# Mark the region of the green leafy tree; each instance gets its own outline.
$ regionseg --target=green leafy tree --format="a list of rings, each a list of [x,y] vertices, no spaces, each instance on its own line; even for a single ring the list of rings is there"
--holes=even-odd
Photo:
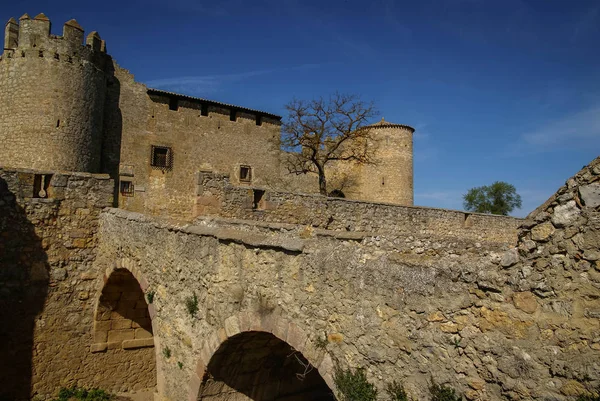
[[[472,188],[463,197],[463,205],[466,210],[482,213],[488,213],[502,215],[507,215],[513,210],[522,206],[521,196],[517,193],[514,186],[505,182],[497,181],[490,185]]]

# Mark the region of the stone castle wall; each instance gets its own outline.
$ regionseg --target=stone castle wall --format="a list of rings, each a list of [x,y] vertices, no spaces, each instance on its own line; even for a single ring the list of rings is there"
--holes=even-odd
[[[471,400],[570,400],[600,384],[598,317],[600,290],[597,249],[600,235],[598,224],[600,158],[565,185],[544,207],[542,212],[523,222],[518,246],[464,237],[413,235],[388,230],[377,234],[307,229],[303,226],[203,218],[194,226],[175,227],[135,213],[115,209],[102,215],[98,263],[109,268],[137,270],[155,293],[153,326],[159,348],[170,350],[169,356],[157,354],[159,370],[158,391],[162,400],[194,399],[200,393],[216,398],[236,391],[234,383],[260,382],[261,374],[238,360],[238,372],[245,372],[246,378],[215,376],[213,368],[238,357],[229,341],[242,342],[241,348],[253,344],[250,332],[263,331],[287,342],[317,370],[332,391],[334,366],[363,368],[382,393],[389,382],[402,381],[412,397],[425,400],[430,380],[450,385]],[[192,316],[186,308],[186,301],[196,295],[200,309]],[[247,350],[261,354],[258,346]]]
[[[264,222],[296,224],[322,229],[345,231],[359,231],[377,233],[400,233],[422,235],[435,235],[453,237],[460,241],[464,239],[514,244],[516,240],[516,229],[522,220],[511,217],[481,214],[423,207],[411,207],[380,203],[364,202],[306,194],[297,194],[266,189],[231,186],[226,175],[207,173],[199,173],[197,195],[196,216],[216,216]]]
[[[93,264],[96,254],[99,211],[112,204],[113,181],[106,175],[96,175],[81,173],[55,173],[43,171],[0,169],[0,338],[0,399],[27,400],[36,395],[44,399],[55,394],[59,388],[77,385],[106,388],[114,391],[139,389],[154,386],[155,375],[152,347],[125,351],[121,346],[96,355],[90,352],[90,346],[93,342],[95,311],[103,285],[103,273],[96,270]],[[45,187],[45,197],[40,197],[40,189]]]
[[[236,106],[221,105],[158,91],[148,91],[145,86],[135,82],[132,75],[117,67],[117,76],[121,90],[120,107],[122,118],[122,143],[120,155],[120,181],[131,181],[135,189],[132,196],[120,196],[120,206],[133,211],[187,218],[191,218],[195,196],[196,174],[202,170],[227,172],[235,183],[240,183],[240,166],[250,167],[250,182],[257,185],[265,185],[279,174],[279,120],[267,115],[241,110],[237,111],[232,122],[231,112]],[[169,147],[172,153],[172,168],[164,169],[153,167],[150,160],[152,146]],[[177,101],[176,110],[173,106],[172,101]]]
[[[16,40],[8,44],[0,60],[0,141],[4,144],[0,149],[0,158],[3,166],[46,170],[99,172],[105,95],[107,80],[105,70],[109,57],[103,52],[101,39],[94,33],[87,37],[87,46],[83,45],[84,31],[73,20],[64,25],[64,35],[60,37],[50,36],[50,21],[42,14],[33,19],[23,16],[18,26],[15,21],[7,23],[7,31],[13,30]]]

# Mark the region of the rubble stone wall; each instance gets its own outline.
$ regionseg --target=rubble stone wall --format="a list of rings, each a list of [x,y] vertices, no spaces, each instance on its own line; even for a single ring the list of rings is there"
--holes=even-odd
[[[125,350],[121,348],[93,354],[91,348],[98,294],[104,286],[103,272],[97,270],[93,264],[96,254],[98,219],[102,209],[112,204],[113,183],[108,176],[82,173],[54,173],[47,171],[17,170],[0,169],[0,338],[0,399],[15,400],[28,400],[32,397],[42,400],[52,396],[62,387],[78,386],[99,387],[114,391],[127,391],[154,387],[155,375],[153,348]],[[45,194],[40,195],[40,188],[44,188]]]

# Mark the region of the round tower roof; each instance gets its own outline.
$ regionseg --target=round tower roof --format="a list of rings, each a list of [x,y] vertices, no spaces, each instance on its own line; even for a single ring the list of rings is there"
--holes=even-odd
[[[406,125],[402,124],[398,124],[387,121],[382,117],[382,119],[378,122],[367,126],[364,128],[402,128],[410,130],[412,132],[416,131],[413,127]]]

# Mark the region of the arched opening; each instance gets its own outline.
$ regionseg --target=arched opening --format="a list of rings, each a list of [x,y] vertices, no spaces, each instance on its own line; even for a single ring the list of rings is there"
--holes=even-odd
[[[223,343],[214,354],[206,368],[198,396],[198,400],[248,400],[261,401],[326,400],[335,400],[332,392],[318,372],[306,359],[303,355],[288,344],[267,332],[249,331],[235,335]]]
[[[96,386],[115,392],[144,392],[153,393],[156,380],[156,365],[152,324],[144,294],[138,282],[131,272],[125,269],[117,269],[111,273],[102,290],[95,315],[92,352],[96,353],[99,381]]]

